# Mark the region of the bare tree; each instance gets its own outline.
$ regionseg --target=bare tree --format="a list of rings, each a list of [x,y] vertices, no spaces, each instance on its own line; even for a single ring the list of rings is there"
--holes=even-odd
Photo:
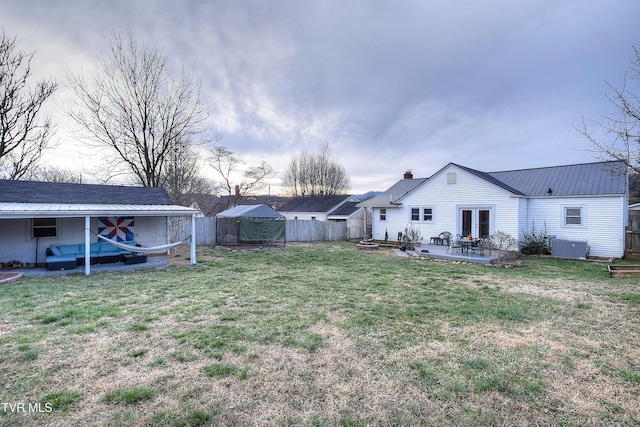
[[[340,194],[348,191],[351,185],[350,180],[346,173],[344,167],[332,158],[328,142],[321,146],[317,153],[311,153],[304,151],[293,156],[283,176],[282,183],[290,196],[316,196]]]
[[[7,179],[20,179],[36,166],[46,148],[50,147],[54,129],[49,116],[38,122],[37,117],[44,102],[51,96],[58,86],[54,80],[43,80],[36,82],[36,87],[32,90],[26,85],[31,73],[31,61],[34,54],[18,50],[16,38],[10,39],[3,31],[0,37],[0,177]]]
[[[633,171],[640,174],[640,91],[638,87],[640,83],[640,51],[634,46],[635,58],[625,76],[622,88],[618,88],[606,81],[606,83],[613,93],[607,97],[616,109],[614,113],[603,115],[603,121],[591,120],[592,124],[606,135],[605,137],[597,137],[585,120],[580,128],[574,126],[589,143],[591,147],[588,151],[592,151],[596,156],[604,160],[617,160],[623,162]],[[629,87],[635,84],[633,88]]]
[[[68,183],[83,183],[83,177],[81,172],[69,169],[50,166],[38,166],[29,172],[25,177],[31,180],[47,182]]]
[[[197,154],[189,144],[185,144],[181,147],[174,148],[174,155],[165,168],[162,187],[166,190],[174,203],[180,205],[189,206],[194,200],[194,195],[212,195],[216,187],[213,182],[199,175],[200,167]]]
[[[239,155],[223,147],[216,146],[211,149],[211,165],[215,171],[219,174],[222,179],[220,186],[229,195],[227,207],[236,206],[245,195],[258,191],[264,188],[266,179],[275,176],[276,173],[272,166],[263,161],[257,166],[252,166],[244,168],[245,164],[244,159]],[[238,183],[236,176],[240,174],[242,177]]]
[[[143,186],[160,187],[166,177],[165,169],[175,154],[177,148],[186,143],[196,143],[195,138],[204,135],[203,123],[211,115],[210,108],[200,95],[199,83],[194,82],[192,76],[183,74],[178,80],[171,78],[167,59],[161,51],[144,44],[138,45],[130,33],[125,36],[115,34],[107,51],[100,57],[91,74],[68,74],[70,86],[76,96],[75,108],[70,108],[69,113],[90,140],[87,144],[107,150],[104,156],[105,165],[102,169],[111,173],[109,177],[121,174],[131,175],[136,183]]]

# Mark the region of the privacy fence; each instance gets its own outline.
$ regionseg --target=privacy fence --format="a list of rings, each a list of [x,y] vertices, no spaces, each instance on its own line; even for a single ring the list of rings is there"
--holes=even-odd
[[[637,260],[640,259],[640,211],[629,210],[629,225],[627,226],[625,240],[625,259],[633,259]]]
[[[347,240],[347,227],[346,222],[303,220],[286,220],[286,242],[295,242],[332,241]],[[216,244],[216,221],[215,217],[204,217],[202,218],[196,218],[195,225],[196,241],[196,245],[211,246]],[[172,241],[179,240],[189,234],[190,226],[190,218],[173,218],[171,225],[171,233]]]

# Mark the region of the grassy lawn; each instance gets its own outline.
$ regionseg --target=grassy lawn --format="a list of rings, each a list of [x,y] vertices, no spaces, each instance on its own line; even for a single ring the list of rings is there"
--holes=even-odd
[[[358,251],[349,243],[296,244],[260,251],[232,251],[215,248],[198,248],[198,266],[173,266],[163,270],[23,279],[0,287],[0,426],[78,425],[140,426],[257,425],[300,426],[533,425],[640,425],[640,281],[609,278],[604,264],[552,259],[525,259],[521,267],[508,270],[430,260],[401,259],[388,250]]]

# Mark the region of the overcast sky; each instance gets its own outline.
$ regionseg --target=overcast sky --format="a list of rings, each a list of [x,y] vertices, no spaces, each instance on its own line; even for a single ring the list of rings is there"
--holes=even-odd
[[[415,0],[291,0],[139,1],[3,0],[0,4],[0,24],[9,36],[18,36],[20,49],[36,52],[32,65],[35,76],[52,76],[65,85],[67,69],[77,71],[82,64],[90,65],[107,45],[113,32],[132,31],[137,40],[162,49],[172,64],[176,77],[185,69],[202,81],[202,92],[217,108],[209,126],[223,137],[219,144],[245,156],[249,164],[265,159],[279,171],[284,171],[292,154],[304,149],[315,150],[325,141],[352,179],[352,193],[386,189],[411,168],[416,177],[428,177],[451,161],[486,172],[596,161],[573,126],[612,112],[605,80],[620,87],[634,56],[633,45],[640,47],[640,1],[634,0]],[[48,156],[48,162],[79,167],[99,161],[69,135],[66,117],[51,107],[60,147]],[[68,100],[68,92],[63,86],[55,95],[57,104]],[[278,192],[279,179],[272,180],[272,192]]]

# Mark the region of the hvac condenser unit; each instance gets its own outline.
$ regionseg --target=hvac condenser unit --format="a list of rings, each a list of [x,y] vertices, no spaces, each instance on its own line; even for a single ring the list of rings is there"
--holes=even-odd
[[[581,241],[574,241],[559,239],[552,239],[551,242],[551,255],[554,256],[568,258],[586,258],[588,254],[589,248],[587,242]]]

